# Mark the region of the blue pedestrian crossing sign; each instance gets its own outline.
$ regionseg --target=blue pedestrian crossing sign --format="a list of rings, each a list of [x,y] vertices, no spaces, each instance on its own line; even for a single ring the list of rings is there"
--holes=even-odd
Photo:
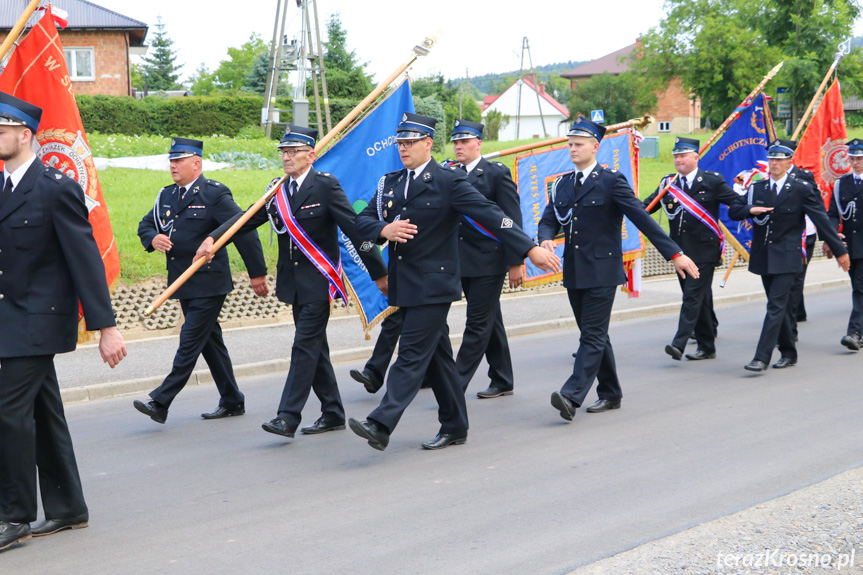
[[[604,111],[602,110],[593,110],[591,113],[591,121],[598,123],[603,123],[604,121]]]

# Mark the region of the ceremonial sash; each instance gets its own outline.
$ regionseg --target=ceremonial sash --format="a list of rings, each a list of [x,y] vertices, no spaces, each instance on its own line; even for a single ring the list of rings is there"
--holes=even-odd
[[[671,183],[669,189],[669,193],[678,200],[681,206],[687,211],[708,227],[720,240],[720,253],[724,253],[725,241],[724,235],[716,219],[680,187],[677,184]]]
[[[337,293],[347,305],[349,301],[342,277],[342,271],[341,260],[339,260],[338,267],[334,266],[328,257],[313,241],[297,222],[289,206],[287,198],[286,181],[276,193],[275,200],[276,207],[292,240],[302,252],[324,276],[329,283],[329,295],[330,301],[334,300]]]
[[[477,230],[482,234],[494,240],[495,241],[499,242],[501,241],[480,224],[468,216],[464,215],[465,219]]]

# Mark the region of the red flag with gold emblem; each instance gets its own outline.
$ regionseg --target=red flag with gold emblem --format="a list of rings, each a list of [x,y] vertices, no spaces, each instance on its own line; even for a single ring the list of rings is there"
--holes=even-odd
[[[0,90],[43,108],[36,139],[40,147],[37,154],[44,164],[55,168],[78,182],[84,191],[91,225],[105,267],[107,284],[111,286],[120,273],[119,256],[96,170],[79,111],[73,95],[73,89],[64,54],[50,8],[20,43],[9,59],[8,63],[0,78]]]
[[[827,91],[802,137],[793,157],[794,166],[810,170],[814,175],[826,207],[829,203],[834,183],[839,177],[850,172],[846,143],[847,137],[846,124],[839,82],[836,80]]]

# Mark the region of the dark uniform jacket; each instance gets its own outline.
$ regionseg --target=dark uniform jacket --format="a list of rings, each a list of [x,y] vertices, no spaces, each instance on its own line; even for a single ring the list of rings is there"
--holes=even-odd
[[[151,244],[157,234],[162,233],[170,237],[174,247],[166,253],[169,286],[193,263],[196,250],[213,229],[242,212],[234,201],[229,188],[216,181],[207,179],[202,174],[190,186],[181,200],[177,183],[167,186],[160,191],[153,209],[143,216],[138,228],[138,235],[145,249],[149,252],[155,251]],[[211,262],[202,266],[194,275],[173,294],[172,298],[183,299],[210,297],[227,294],[233,289],[229,259],[226,250],[219,250]],[[246,265],[250,277],[266,276],[266,266],[258,234],[250,233],[237,238],[235,244]],[[173,226],[163,230],[164,226]]]
[[[523,258],[535,245],[501,209],[470,185],[464,172],[453,167],[441,167],[432,159],[423,170],[410,184],[407,200],[404,193],[408,170],[404,169],[386,174],[379,184],[379,189],[368,205],[357,217],[357,232],[361,237],[381,244],[387,241],[379,235],[384,227],[397,219],[408,220],[417,226],[417,235],[406,243],[389,243],[389,304],[399,306],[414,306],[458,301],[461,297],[460,267],[458,252],[460,214],[468,215],[505,243],[504,247]]]
[[[834,185],[834,192],[831,197],[828,209],[828,214],[834,229],[838,230],[840,223],[845,237],[844,241],[851,259],[863,259],[863,211],[857,211],[863,208],[863,184],[855,186],[853,172],[840,178]],[[837,207],[837,198],[839,203]]]
[[[803,268],[802,239],[805,228],[805,215],[809,217],[831,249],[838,256],[847,253],[837,233],[831,226],[819,194],[807,183],[792,173],[787,176],[778,198],[774,199],[769,178],[753,183],[750,187],[751,201],[744,195],[744,200],[729,207],[729,216],[736,220],[752,218],[754,228],[749,261],[749,271],[759,275],[767,275],[800,272]],[[752,206],[775,207],[768,216],[753,217],[749,212]]]
[[[622,255],[621,229],[624,214],[645,234],[665,258],[670,259],[681,248],[666,235],[656,221],[647,213],[623,174],[597,165],[587,177],[577,194],[575,188],[575,171],[564,174],[553,183],[553,193],[539,223],[538,230],[538,241],[553,240],[562,228],[565,234],[563,265],[563,283],[567,289],[583,289],[621,285],[626,281]],[[559,221],[556,212],[563,218],[571,211],[571,220]],[[626,233],[637,233],[636,229]]]
[[[299,225],[319,248],[326,254],[334,266],[338,266],[340,241],[344,241],[343,235],[338,233],[337,226],[343,231],[355,248],[372,279],[378,279],[386,274],[386,267],[379,251],[373,243],[360,241],[353,227],[356,215],[337,179],[332,175],[309,168],[308,172],[296,194],[292,197],[288,194],[290,209]],[[277,271],[276,296],[282,303],[293,304],[295,296],[299,304],[329,301],[329,284],[326,278],[297,247],[286,232],[278,236],[279,248]],[[239,232],[251,231],[270,220],[277,230],[284,230],[285,226],[277,209],[274,197],[263,209],[254,214]],[[239,218],[239,214],[210,234],[216,240]]]
[[[710,228],[682,207],[676,216],[669,216],[669,235],[696,264],[721,263],[723,254],[720,253],[720,239]],[[688,194],[719,222],[720,204],[730,205],[742,199],[728,184],[721,174],[698,169]],[[650,213],[657,211],[661,206],[665,208],[667,214],[673,214],[681,205],[667,192]],[[681,181],[678,174],[671,174],[662,179],[661,186],[642,202],[646,209],[671,177],[679,185]]]
[[[78,304],[80,300],[88,329],[94,330],[116,325],[105,277],[105,270],[90,224],[83,191],[77,183],[57,170],[43,165],[37,157],[0,211],[0,357],[21,357],[62,353],[74,350],[78,339]]]
[[[506,249],[502,243],[486,236],[463,216],[459,219],[459,257],[462,277],[478,277],[505,274],[511,266],[523,264],[523,255]],[[499,162],[489,162],[483,158],[467,176],[468,182],[484,196],[493,202],[520,228],[523,224],[517,189],[508,168]],[[489,229],[492,235],[498,235]]]

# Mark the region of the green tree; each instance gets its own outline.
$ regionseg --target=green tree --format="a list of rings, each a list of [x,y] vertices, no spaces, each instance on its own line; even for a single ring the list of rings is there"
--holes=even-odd
[[[485,119],[485,128],[487,141],[498,141],[500,130],[509,124],[510,118],[508,115],[504,115],[500,110],[489,110]]]
[[[222,90],[239,91],[245,86],[247,76],[259,54],[268,55],[268,47],[259,34],[253,32],[247,41],[239,48],[234,47],[228,48],[229,59],[221,61],[219,66],[214,73],[216,85]]]
[[[658,26],[642,37],[643,53],[633,66],[644,75],[667,83],[674,78],[680,77],[684,87],[701,98],[703,114],[715,123],[721,122],[759,82],[772,67],[784,60],[785,66],[770,86],[789,86],[796,108],[809,101],[832,61],[840,40],[849,36],[854,21],[860,12],[860,0],[685,0],[667,0],[667,17]],[[847,70],[860,70],[860,60],[856,53],[842,66]]]
[[[136,63],[130,63],[130,82],[132,87],[137,90],[143,90],[144,84],[144,73],[141,65]]]
[[[327,39],[324,43],[324,64],[326,71],[328,94],[330,98],[345,98],[362,99],[371,92],[373,88],[371,78],[365,71],[365,63],[359,64],[355,51],[348,51],[346,39],[348,33],[343,29],[339,14],[333,14],[326,23]],[[308,89],[312,90],[312,83],[308,82]]]
[[[194,95],[201,96],[211,95],[218,90],[215,81],[215,74],[211,72],[202,62],[193,75],[189,78],[190,88]]]
[[[255,58],[251,67],[246,75],[242,91],[255,93],[263,96],[266,93],[268,69],[270,60],[268,52],[261,52]]]
[[[179,76],[179,71],[182,65],[176,65],[177,53],[172,47],[174,43],[167,35],[160,15],[156,25],[157,31],[151,44],[152,54],[144,57],[144,63],[141,70],[149,91],[179,89],[183,87],[177,82]]]
[[[591,111],[599,109],[604,110],[606,124],[619,123],[644,114],[655,112],[657,101],[655,90],[656,86],[649,82],[645,82],[640,74],[630,71],[618,75],[606,74],[597,75],[588,80],[579,83],[569,102],[570,120],[574,120],[575,116],[580,115],[588,117]]]

